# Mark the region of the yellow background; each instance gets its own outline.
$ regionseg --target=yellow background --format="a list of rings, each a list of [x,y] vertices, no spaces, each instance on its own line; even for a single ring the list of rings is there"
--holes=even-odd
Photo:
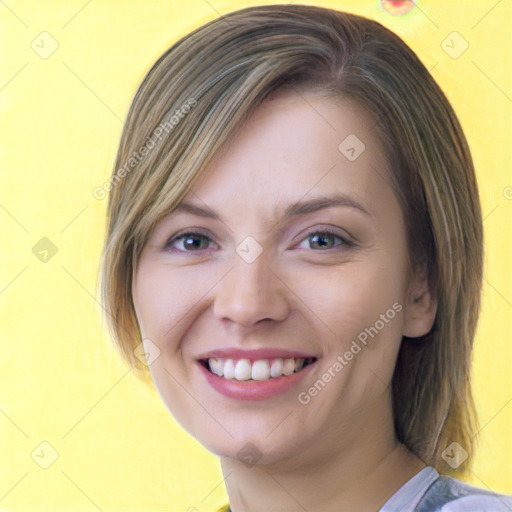
[[[154,390],[135,379],[115,354],[100,318],[101,309],[96,289],[98,263],[102,246],[106,201],[93,198],[92,190],[109,179],[123,121],[137,85],[154,61],[177,39],[199,25],[237,8],[264,3],[220,0],[88,1],[4,1],[0,3],[0,85],[1,161],[0,218],[3,246],[0,271],[0,317],[2,348],[0,363],[0,509],[12,511],[179,510],[214,510],[228,501],[218,459],[179,428]],[[377,1],[308,2],[372,17],[396,32],[414,49],[452,101],[470,143],[477,170],[483,208],[486,248],[482,314],[476,341],[474,361],[474,387],[482,430],[473,473],[467,478],[468,483],[512,495],[511,275],[512,187],[510,150],[511,98],[511,0],[453,1],[420,1],[409,14],[395,17],[383,11]],[[458,59],[447,54],[441,44],[455,30],[470,46]],[[32,250],[44,236],[58,249],[45,263]],[[52,38],[59,44],[57,50],[45,59],[39,54],[51,48]],[[36,461],[49,463],[53,448],[59,457],[45,470]]]

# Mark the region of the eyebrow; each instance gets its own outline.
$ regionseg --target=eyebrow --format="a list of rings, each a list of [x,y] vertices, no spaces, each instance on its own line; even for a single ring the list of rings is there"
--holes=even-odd
[[[324,195],[305,200],[301,200],[287,206],[284,210],[281,222],[285,221],[297,216],[315,212],[324,209],[334,207],[348,207],[359,210],[370,217],[374,216],[361,204],[353,198],[342,194],[332,194],[330,195]],[[181,211],[186,212],[200,217],[209,218],[223,222],[222,218],[213,210],[206,205],[202,206],[185,202],[181,202],[171,213]]]

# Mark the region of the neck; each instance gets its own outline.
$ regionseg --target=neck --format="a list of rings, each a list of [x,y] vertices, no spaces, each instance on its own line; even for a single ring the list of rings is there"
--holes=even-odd
[[[393,437],[386,442],[377,442],[361,436],[364,442],[354,446],[353,442],[336,451],[331,449],[328,456],[323,456],[320,460],[303,458],[301,464],[289,459],[287,463],[247,466],[237,459],[221,457],[221,464],[232,512],[269,512],[286,510],[290,512],[316,511],[329,512],[352,511],[377,512],[395,492],[426,465]]]

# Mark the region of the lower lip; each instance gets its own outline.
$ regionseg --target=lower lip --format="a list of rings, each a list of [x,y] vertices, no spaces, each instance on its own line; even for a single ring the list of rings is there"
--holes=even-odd
[[[266,381],[257,381],[253,380],[239,381],[232,379],[226,379],[210,372],[208,369],[198,362],[199,367],[205,376],[209,384],[218,392],[228,397],[241,400],[261,400],[270,398],[291,389],[295,386],[308,374],[318,361],[318,358],[315,362],[305,367],[299,372],[277,378],[272,378]]]

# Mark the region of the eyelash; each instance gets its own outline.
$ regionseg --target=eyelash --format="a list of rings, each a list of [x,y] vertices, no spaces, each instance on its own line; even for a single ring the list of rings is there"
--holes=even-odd
[[[308,233],[305,236],[299,243],[299,244],[313,235],[330,235],[341,240],[342,243],[334,247],[327,249],[311,249],[315,252],[330,252],[335,249],[335,247],[351,247],[356,246],[354,242],[327,228],[319,230],[315,230]],[[186,251],[177,249],[171,247],[173,243],[177,242],[179,240],[189,237],[203,238],[212,241],[208,235],[200,232],[186,232],[170,238],[163,248],[174,252],[187,253],[187,252],[194,253],[199,253],[203,250]]]

